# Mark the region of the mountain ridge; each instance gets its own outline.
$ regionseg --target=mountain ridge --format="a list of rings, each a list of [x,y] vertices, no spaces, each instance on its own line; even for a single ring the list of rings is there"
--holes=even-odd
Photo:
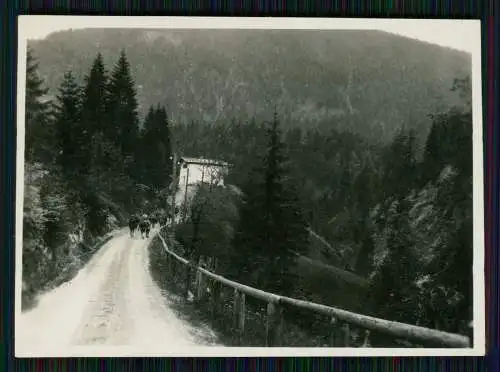
[[[351,130],[376,140],[388,141],[401,126],[416,129],[420,139],[426,137],[430,122],[428,115],[459,103],[456,93],[450,92],[454,79],[471,74],[471,56],[467,53],[382,31],[352,30],[201,30],[113,29],[84,29],[52,33],[43,40],[32,40],[28,43],[39,60],[41,74],[46,80],[50,92],[54,95],[64,72],[72,69],[81,83],[96,53],[102,52],[108,71],[117,59],[121,48],[127,53],[136,83],[141,115],[145,114],[150,105],[160,103],[168,108],[171,121],[182,124],[196,119],[207,122],[227,122],[234,118],[243,121],[254,117],[258,120],[269,120],[275,107],[286,126],[292,127]]]

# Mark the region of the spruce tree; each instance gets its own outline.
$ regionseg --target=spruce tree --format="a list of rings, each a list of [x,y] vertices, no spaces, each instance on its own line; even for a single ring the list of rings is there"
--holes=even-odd
[[[138,143],[136,156],[136,160],[138,164],[137,170],[139,174],[138,177],[141,183],[147,186],[152,186],[156,177],[150,171],[150,163],[155,156],[154,146],[156,142],[155,123],[157,119],[157,114],[154,106],[150,106],[145,118]]]
[[[157,190],[165,188],[171,182],[170,178],[172,171],[172,163],[171,158],[172,152],[170,134],[170,129],[165,108],[159,106],[150,108],[145,119],[140,148],[140,167],[142,171],[142,179],[145,184],[152,187]]]
[[[58,152],[58,163],[61,167],[64,174],[70,181],[80,174],[80,160],[87,154],[83,154],[80,147],[82,144],[80,139],[84,134],[85,129],[81,124],[81,108],[82,92],[75,79],[74,74],[70,71],[65,73],[59,91],[57,98],[58,102],[56,108],[55,118],[56,140]]]
[[[94,135],[104,132],[108,121],[107,113],[109,97],[108,86],[108,80],[103,62],[102,55],[98,53],[93,63],[89,74],[85,78],[85,84],[81,118],[84,129],[78,143],[79,147],[82,151],[82,158],[80,159],[82,171],[85,173],[90,170],[90,163],[91,157],[90,148]]]
[[[90,72],[85,78],[84,97],[82,111],[82,118],[87,126],[90,135],[99,132],[103,132],[106,127],[107,121],[106,113],[109,105],[109,91],[108,78],[101,53],[98,53],[92,65]]]
[[[235,238],[236,252],[236,258],[238,265],[238,276],[242,276],[244,280],[261,288],[288,294],[292,291],[295,278],[294,269],[296,254],[303,252],[308,248],[308,234],[296,190],[288,178],[289,171],[278,121],[276,115],[272,124],[267,128],[268,146],[266,154],[262,158],[260,166],[253,171],[244,188],[245,198],[240,211],[241,219],[240,225]]]
[[[25,131],[26,135],[25,150],[27,161],[34,160],[43,161],[49,163],[52,158],[53,133],[51,131],[49,109],[50,111],[50,102],[45,99],[49,89],[43,88],[44,82],[38,73],[38,63],[33,54],[32,50],[28,47],[26,66],[26,88]]]
[[[108,109],[110,122],[109,121],[105,135],[120,148],[123,155],[131,161],[138,137],[138,106],[134,81],[130,69],[130,65],[124,50],[122,50],[119,58],[112,71],[109,86],[109,105]]]
[[[102,56],[98,53],[85,80],[81,117],[82,132],[78,139],[79,158],[82,181],[80,187],[81,198],[87,209],[87,223],[92,233],[101,234],[107,215],[106,209],[113,208],[113,200],[123,206],[128,206],[130,183],[124,173],[124,161],[120,151],[115,142],[109,139],[110,133],[109,113],[110,99],[108,79]]]

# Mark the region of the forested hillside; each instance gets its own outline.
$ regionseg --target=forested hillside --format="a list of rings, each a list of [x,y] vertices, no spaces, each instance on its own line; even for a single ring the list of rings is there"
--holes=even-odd
[[[463,99],[462,104],[434,115],[431,132],[420,150],[413,130],[400,130],[388,145],[374,144],[355,134],[334,130],[327,133],[316,130],[284,129],[277,118],[273,124],[234,121],[231,125],[209,125],[197,123],[172,128],[181,152],[196,156],[219,157],[231,163],[233,168],[227,182],[237,186],[241,193],[228,190],[212,191],[212,198],[224,202],[209,204],[203,193],[191,203],[196,220],[189,220],[177,229],[177,239],[187,248],[186,253],[198,260],[209,262],[216,271],[261,288],[391,319],[454,332],[468,332],[467,324],[472,317],[472,123],[469,79],[456,81],[449,89]],[[296,261],[294,252],[367,278],[369,282],[368,290],[314,267],[304,267],[304,261]]]
[[[353,131],[371,139],[388,141],[402,125],[416,130],[417,140],[424,142],[431,124],[427,115],[457,102],[449,92],[454,78],[465,76],[470,69],[470,56],[464,53],[378,31],[208,30],[203,31],[179,30],[88,29],[55,33],[43,40],[29,42],[41,62],[40,72],[52,94],[63,80],[63,71],[72,70],[78,82],[82,80],[97,52],[101,52],[105,64],[113,64],[116,55],[124,48],[131,63],[132,73],[137,81],[139,110],[143,118],[150,106],[159,103],[165,106],[172,122],[178,124],[195,120],[205,122],[228,122],[234,117],[243,119],[255,116],[257,120],[268,120],[276,107],[285,127],[321,128]]]
[[[80,267],[88,245],[137,210],[151,211],[166,204],[166,188],[171,180],[173,151],[180,155],[209,157],[228,161],[232,165],[225,188],[203,185],[185,208],[191,210],[173,232],[182,254],[230,278],[259,288],[391,319],[454,332],[468,332],[467,324],[472,318],[472,122],[470,81],[467,57],[456,52],[376,32],[304,33],[288,38],[273,32],[263,38],[257,33],[174,32],[88,30],[55,34],[46,40],[33,43],[34,52],[28,57],[23,276],[26,296],[41,290],[63,271]],[[367,279],[368,291],[356,288],[317,270],[305,267],[298,254]],[[48,101],[44,81],[37,74],[38,69],[52,88],[53,101]],[[373,130],[380,121],[387,127],[383,135]],[[155,257],[157,267],[161,268],[161,257]]]
[[[39,65],[33,52],[29,48],[27,60],[26,109],[25,126],[26,130],[23,257],[23,307],[31,306],[36,294],[72,277],[94,252],[96,242],[113,229],[124,225],[130,214],[140,211],[151,212],[159,192],[168,185],[172,168],[170,138],[165,109],[159,105],[152,107],[140,131],[135,86],[126,55],[120,52],[112,66],[105,66],[101,55],[97,54],[81,85],[71,70],[66,70],[54,100],[47,99],[47,89],[38,72]],[[161,169],[161,183],[158,182],[158,174],[153,171],[155,167]]]

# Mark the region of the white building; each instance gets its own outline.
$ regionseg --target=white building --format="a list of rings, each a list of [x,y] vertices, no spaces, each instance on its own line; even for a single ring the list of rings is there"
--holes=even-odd
[[[193,196],[197,186],[202,183],[211,184],[219,186],[224,186],[224,178],[227,174],[229,169],[229,164],[226,162],[217,160],[200,158],[181,157],[177,164],[178,168],[178,191],[176,195],[176,205],[181,205],[185,200],[189,199]]]

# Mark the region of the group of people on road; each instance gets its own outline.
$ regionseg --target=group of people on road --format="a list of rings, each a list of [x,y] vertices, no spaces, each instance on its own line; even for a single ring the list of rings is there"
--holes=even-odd
[[[130,217],[129,222],[130,237],[134,239],[136,230],[139,230],[141,239],[149,238],[150,233],[152,228],[165,226],[172,217],[172,216],[164,214],[160,215],[154,214],[150,216],[146,214],[141,215],[143,216],[133,215]]]

